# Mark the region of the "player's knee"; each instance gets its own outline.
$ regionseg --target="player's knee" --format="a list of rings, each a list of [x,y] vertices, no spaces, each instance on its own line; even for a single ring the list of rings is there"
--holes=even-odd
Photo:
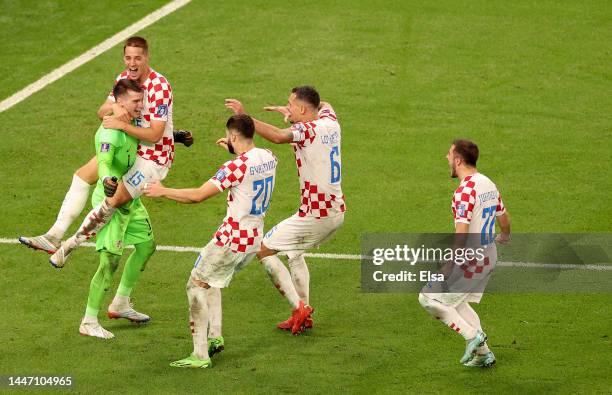
[[[290,257],[288,260],[288,264],[290,268],[294,268],[299,266],[306,265],[306,263],[303,254],[298,254],[300,255]]]
[[[135,247],[136,251],[140,254],[147,259],[149,259],[153,254],[156,250],[156,244],[154,240],[149,240],[149,241],[137,244]]]

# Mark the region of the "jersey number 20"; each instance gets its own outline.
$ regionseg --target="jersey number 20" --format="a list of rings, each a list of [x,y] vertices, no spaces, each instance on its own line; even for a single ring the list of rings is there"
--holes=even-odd
[[[273,189],[273,176],[270,176],[269,178],[257,180],[253,182],[253,190],[256,194],[252,201],[252,205],[250,215],[259,215],[263,214],[268,210]]]

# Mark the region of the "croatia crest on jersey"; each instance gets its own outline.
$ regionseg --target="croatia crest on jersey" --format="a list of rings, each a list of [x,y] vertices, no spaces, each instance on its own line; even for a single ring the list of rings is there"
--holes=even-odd
[[[225,178],[226,174],[224,169],[219,169],[216,173],[214,177],[216,179],[219,181],[221,181]]]
[[[168,106],[164,104],[157,106],[157,110],[156,115],[160,116],[164,116],[168,114]]]
[[[459,204],[456,208],[457,212],[457,216],[462,217],[464,216],[466,208],[465,204]]]

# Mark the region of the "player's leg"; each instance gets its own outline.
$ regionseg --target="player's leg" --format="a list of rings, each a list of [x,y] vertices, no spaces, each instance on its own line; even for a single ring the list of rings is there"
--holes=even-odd
[[[100,231],[110,220],[113,214],[117,208],[122,206],[131,200],[141,196],[143,192],[141,187],[143,184],[144,180],[163,180],[168,172],[168,168],[163,167],[156,165],[153,161],[144,160],[139,157],[134,164],[123,177],[123,182],[119,183],[116,193],[113,197],[105,199],[88,213],[83,222],[76,233],[65,241],[50,259],[50,263],[55,267],[60,268],[64,266],[71,252],[78,247],[81,243],[90,238]]]
[[[489,348],[486,342],[477,348],[474,357],[464,364],[467,366],[480,367],[491,367],[496,361],[495,357]],[[463,302],[456,307],[457,311],[462,318],[472,326],[483,333],[480,320],[478,315],[468,302]]]
[[[66,194],[55,222],[51,227],[44,235],[32,237],[21,236],[19,239],[21,243],[33,248],[45,251],[49,253],[54,253],[61,244],[61,240],[69,227],[72,223],[80,214],[83,210],[88,200],[90,185],[95,184],[98,178],[97,170],[97,162],[94,156],[90,161],[75,172],[70,188]]]
[[[296,256],[294,252],[287,252],[288,260],[288,264],[293,284],[301,300],[307,305],[309,305],[309,287],[310,277],[308,268],[303,255],[303,251],[299,251]],[[308,317],[304,323],[305,328],[309,329],[313,328],[314,323],[312,317]],[[292,325],[289,325],[291,318],[277,325],[281,329],[290,329]]]
[[[98,268],[90,283],[90,288],[85,316],[83,318],[78,332],[84,335],[108,339],[115,337],[112,333],[106,330],[99,324],[98,319],[99,310],[106,293],[110,286],[114,274],[118,267],[121,256],[109,253],[103,250],[100,254],[100,263]]]
[[[130,302],[130,295],[142,272],[144,271],[146,264],[155,251],[156,245],[153,239],[134,245],[135,249],[129,257],[125,265],[120,283],[115,296],[111,304],[108,309],[108,317],[113,319],[120,318],[125,318],[133,322],[141,323],[148,322],[151,318],[147,315],[139,312],[134,309]]]
[[[211,287],[208,291],[209,326],[208,339],[208,352],[210,357],[224,350],[224,340],[222,336],[222,309],[221,288]]]
[[[171,363],[170,367],[204,368],[211,367],[212,363],[208,354],[208,324],[209,320],[208,313],[208,291],[210,287],[208,284],[194,279],[190,276],[187,285],[187,293],[189,305],[190,328],[191,328],[193,343],[193,353],[188,357]]]
[[[429,294],[430,297],[420,292],[419,297],[419,303],[424,307],[426,311],[454,331],[460,334],[465,339],[467,343],[465,352],[460,362],[465,363],[470,359],[478,347],[482,346],[486,341],[486,335],[481,331],[469,324],[457,311],[452,305],[440,301],[430,296],[437,295],[439,296],[444,294]]]

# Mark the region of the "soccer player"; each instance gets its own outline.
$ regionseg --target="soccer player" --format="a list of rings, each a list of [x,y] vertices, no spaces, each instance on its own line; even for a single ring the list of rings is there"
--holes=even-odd
[[[256,132],[265,139],[277,144],[293,144],[301,191],[301,204],[297,213],[281,222],[270,230],[265,236],[258,256],[276,288],[287,298],[293,309],[291,316],[276,327],[298,334],[313,325],[311,315],[314,310],[309,304],[309,272],[303,255],[306,250],[318,246],[330,238],[337,229],[342,225],[346,208],[341,187],[341,130],[334,111],[329,103],[321,102],[318,92],[311,86],[301,86],[293,89],[289,97],[287,106],[265,107],[269,111],[277,111],[284,115],[286,121],[290,121],[294,124],[288,129],[281,129],[254,119]],[[226,106],[237,114],[243,113],[244,109],[241,103],[234,99],[226,99]],[[281,251],[287,254],[290,272],[276,254]]]
[[[429,283],[424,287],[419,296],[419,302],[427,311],[466,339],[466,350],[459,363],[473,367],[490,367],[496,362],[495,357],[486,344],[487,337],[483,331],[479,317],[469,303],[479,303],[486,284],[497,262],[497,253],[495,241],[504,244],[510,241],[510,220],[499,191],[494,183],[487,177],[477,171],[476,165],[479,154],[478,146],[470,140],[455,140],[446,155],[452,178],[457,178],[461,180],[459,187],[454,192],[451,205],[455,226],[456,240],[464,240],[458,244],[466,244],[484,249],[483,260],[472,259],[469,263],[459,266],[451,261],[443,271],[450,284],[449,288],[450,292],[442,293],[437,284]],[[501,229],[501,233],[494,239],[496,219]]]
[[[117,79],[131,79],[137,81],[146,87],[145,108],[138,126],[130,124],[114,113],[112,101],[110,97],[100,110],[99,116],[112,109],[113,116],[103,116],[103,127],[122,130],[140,140],[135,163],[118,184],[117,191],[113,197],[108,197],[88,213],[77,232],[65,241],[50,258],[50,263],[57,268],[63,267],[72,251],[81,243],[99,231],[111,218],[115,210],[132,200],[142,195],[142,181],[163,180],[166,176],[174,158],[174,144],[172,124],[172,90],[166,78],[151,69],[148,64],[147,45],[143,38],[133,38],[127,40],[124,51],[127,70]]]
[[[108,317],[113,318],[125,318],[134,322],[149,322],[149,316],[135,311],[129,303],[129,296],[148,260],[155,251],[155,245],[147,211],[138,197],[116,211],[108,225],[101,230],[97,237],[96,248],[100,255],[100,264],[90,284],[90,290],[85,314],[80,325],[79,332],[84,335],[107,339],[114,338],[113,334],[101,326],[98,321],[98,313],[106,291],[109,287],[122,255],[124,245],[134,245],[135,249],[126,262],[121,281],[114,299],[108,310]],[[116,190],[116,180],[124,175],[134,163],[137,156],[138,140],[120,130],[108,129],[101,125],[95,136],[95,142],[99,179],[92,197],[94,207],[107,196],[112,196]],[[112,91],[118,106],[122,107],[133,120],[139,119],[143,105],[143,89],[136,81],[128,79],[119,80]]]
[[[172,90],[165,77],[150,68],[149,63],[148,43],[143,37],[130,37],[125,43],[123,57],[126,69],[118,75],[115,82],[124,79],[134,80],[141,84],[146,91],[142,119],[137,120],[135,124],[129,126],[125,132],[142,141],[140,152],[144,156],[158,155],[162,158],[159,163],[164,163],[168,166],[172,160],[173,144],[169,138],[167,130],[172,130]],[[51,254],[56,252],[67,229],[83,210],[88,199],[90,186],[98,181],[98,171],[96,158],[94,156],[90,161],[75,172],[71,185],[65,197],[55,223],[44,235],[32,237],[20,236],[19,241],[29,247],[45,251]],[[107,99],[98,110],[98,116],[101,120],[106,116],[112,113],[116,119],[125,122],[130,120],[129,116],[125,109],[117,103],[111,89]],[[193,142],[193,138],[190,132],[177,130],[174,134],[174,141],[190,146]],[[104,121],[107,128],[125,126],[109,118]]]
[[[187,284],[187,293],[190,311],[190,323],[193,340],[193,352],[189,357],[171,363],[172,367],[205,368],[212,366],[208,349],[207,327],[209,322],[211,292],[228,286],[234,273],[244,267],[254,256],[259,247],[263,235],[264,217],[268,209],[273,190],[277,159],[269,150],[256,148],[253,142],[254,130],[253,120],[246,114],[230,116],[226,124],[226,137],[216,142],[237,157],[223,164],[212,178],[198,188],[188,189],[168,189],[158,182],[148,183],[145,187],[145,195],[151,197],[163,197],[183,203],[197,203],[228,190],[227,203],[227,214],[211,240],[202,250],[196,260]]]

